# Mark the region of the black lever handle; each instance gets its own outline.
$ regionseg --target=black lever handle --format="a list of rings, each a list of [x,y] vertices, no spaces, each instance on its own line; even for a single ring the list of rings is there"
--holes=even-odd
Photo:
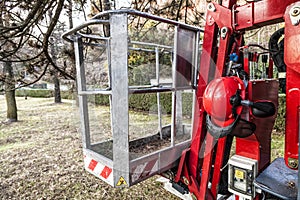
[[[268,117],[272,116],[276,113],[276,109],[275,105],[271,102],[263,101],[265,102],[251,102],[247,100],[243,100],[242,99],[241,104],[245,106],[250,106],[252,109],[252,114],[257,117]]]
[[[263,112],[267,113],[271,116],[275,114],[276,110],[275,105],[271,102],[256,102],[255,104],[254,102],[252,107],[257,109]]]

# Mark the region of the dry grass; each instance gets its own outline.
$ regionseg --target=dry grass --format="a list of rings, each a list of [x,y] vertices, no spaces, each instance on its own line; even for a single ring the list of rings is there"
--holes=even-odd
[[[77,110],[72,101],[66,100],[61,104],[53,104],[53,99],[33,98],[26,99],[22,98],[17,98],[19,122],[10,124],[0,123],[0,199],[123,199],[178,199],[178,198],[164,190],[161,183],[155,181],[156,177],[151,178],[135,186],[124,189],[116,189],[109,186],[83,169],[83,161],[79,128],[79,123]],[[0,119],[4,121],[6,112],[4,97],[0,95]]]
[[[53,99],[35,98],[30,98],[26,100],[23,98],[17,98],[19,122],[8,124],[0,122],[0,199],[123,199],[178,199],[178,198],[164,190],[160,182],[155,182],[156,176],[145,181],[137,185],[124,189],[116,189],[111,187],[84,170],[79,127],[78,111],[76,106],[74,106],[72,101],[66,100],[61,104],[54,104]],[[281,134],[274,134],[272,140],[272,159],[283,155],[283,142],[284,136]],[[6,110],[4,97],[0,95],[0,121],[5,119]],[[139,116],[132,116],[137,118],[144,119],[146,115],[142,114]]]

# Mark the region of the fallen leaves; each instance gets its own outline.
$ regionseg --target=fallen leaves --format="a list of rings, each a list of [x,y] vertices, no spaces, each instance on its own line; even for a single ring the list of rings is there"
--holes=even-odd
[[[83,163],[82,147],[80,133],[78,132],[79,126],[77,109],[73,107],[73,102],[65,100],[63,104],[53,104],[53,99],[21,98],[17,98],[20,122],[9,124],[0,124],[0,149],[2,148],[0,155],[0,199],[118,199],[122,200],[127,199],[178,199],[178,198],[164,190],[162,186],[155,181],[156,177],[151,178],[130,188],[120,189],[113,188],[84,170]],[[5,105],[3,96],[0,96],[0,104],[2,109],[0,113],[0,119],[5,119],[4,105]],[[7,145],[12,145],[9,149]]]

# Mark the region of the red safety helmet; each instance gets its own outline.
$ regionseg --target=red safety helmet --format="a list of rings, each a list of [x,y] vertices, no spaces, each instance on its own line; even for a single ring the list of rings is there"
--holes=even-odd
[[[233,107],[230,102],[230,98],[236,94],[239,90],[239,94],[242,99],[245,99],[245,87],[243,82],[240,78],[236,77],[222,77],[213,80],[209,83],[204,93],[203,100],[203,105],[205,110],[210,117],[212,122],[216,125],[220,127],[225,127],[231,125],[235,121],[236,117],[233,112]],[[240,115],[242,111],[242,106],[236,106],[235,111],[236,115]]]

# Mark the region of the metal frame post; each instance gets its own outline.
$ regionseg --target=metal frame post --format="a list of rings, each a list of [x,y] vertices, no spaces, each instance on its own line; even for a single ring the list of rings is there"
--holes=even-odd
[[[172,70],[173,88],[176,90],[172,92],[172,116],[171,125],[172,123],[171,130],[171,146],[174,146],[175,144],[176,125],[176,120],[177,102],[176,104],[177,98],[177,80],[177,73],[176,69],[177,61],[177,47],[178,43],[177,39],[178,33],[178,28],[176,25],[175,29],[174,40],[174,48],[173,57]]]
[[[162,122],[161,111],[160,98],[160,94],[161,93],[157,92],[157,106],[158,112],[157,110],[158,116],[158,130],[160,134],[160,139],[163,139],[162,128]],[[157,47],[155,47],[156,66],[156,83],[159,87],[160,83],[160,73],[159,75],[160,71],[159,54],[159,48]]]
[[[286,165],[290,168],[295,169],[299,169],[298,156],[298,148],[299,144],[298,135],[299,130],[298,109],[300,105],[300,71],[299,67],[300,61],[299,62],[300,51],[298,46],[300,39],[299,23],[300,17],[299,11],[300,1],[290,5],[286,10],[285,15],[285,26],[284,59],[286,66],[286,114],[285,137],[285,154],[284,156]]]
[[[128,71],[127,67],[128,61],[128,41],[127,14],[119,14],[111,15],[110,22],[111,44],[111,59],[111,69],[111,87],[112,91],[111,100],[112,132],[113,134],[113,158],[114,180],[115,186],[126,186],[130,182],[129,179],[129,131],[128,100]],[[126,182],[126,184],[118,184],[119,181],[124,179]]]
[[[180,140],[176,145],[174,136],[176,132],[175,122],[177,115],[182,112],[176,112],[176,108],[183,107],[177,105],[177,93],[187,89],[195,89],[192,81],[197,80],[195,74],[190,74],[191,68],[187,61],[192,60],[195,68],[197,61],[196,55],[192,55],[184,49],[180,49],[189,55],[188,59],[180,58],[177,54],[179,48],[175,48],[175,55],[172,68],[173,80],[175,80],[177,74],[176,65],[181,60],[181,71],[188,81],[181,85],[175,84],[171,85],[160,84],[159,69],[159,63],[160,49],[167,49],[168,53],[174,49],[170,46],[136,41],[128,41],[128,15],[133,15],[173,25],[178,28],[194,32],[194,39],[199,37],[199,33],[202,29],[174,21],[133,10],[119,10],[117,11],[109,11],[101,13],[90,20],[70,30],[62,35],[64,39],[70,42],[75,42],[78,83],[78,92],[80,100],[81,121],[82,125],[84,160],[86,170],[109,184],[115,187],[131,186],[154,175],[176,167],[178,159],[183,150],[188,148],[190,144],[190,139]],[[160,92],[172,92],[173,100],[172,121],[171,146],[165,147],[159,150],[140,157],[130,155],[129,148],[129,115],[128,110],[129,94],[148,93],[157,93],[159,124],[158,128],[169,132],[169,126],[163,127],[161,122],[160,97]],[[88,95],[95,95],[97,94],[110,95],[112,135],[112,140],[105,141],[95,144],[91,144],[90,137],[90,133],[88,107]],[[87,91],[85,77],[86,73],[83,67],[83,45],[92,46],[106,46],[109,65],[109,88],[105,88]],[[149,52],[155,52],[156,56],[156,63],[157,85],[152,85],[144,87],[128,85],[128,50],[139,50]],[[102,25],[110,25],[111,37],[104,37],[100,36],[97,30],[92,29],[92,33],[86,34],[81,29],[97,24]],[[133,47],[129,47],[129,44],[135,44],[151,46],[154,50],[147,48],[138,49]],[[103,148],[112,144],[112,155],[107,155],[102,152]],[[144,141],[148,142],[149,137],[145,137],[130,141],[134,147],[134,142]],[[98,40],[107,42],[104,44],[98,44]],[[178,39],[176,34],[175,41],[175,45],[177,45]],[[109,20],[101,20],[105,17],[109,16]],[[188,66],[188,71],[184,70],[184,66]],[[190,48],[197,49],[197,44]],[[191,32],[187,35],[191,38]]]
[[[78,96],[81,122],[82,138],[83,144],[83,148],[91,148],[90,130],[88,108],[87,95],[81,93],[86,91],[86,83],[85,72],[83,50],[83,46],[81,37],[75,37],[74,45],[75,53],[77,78]]]

